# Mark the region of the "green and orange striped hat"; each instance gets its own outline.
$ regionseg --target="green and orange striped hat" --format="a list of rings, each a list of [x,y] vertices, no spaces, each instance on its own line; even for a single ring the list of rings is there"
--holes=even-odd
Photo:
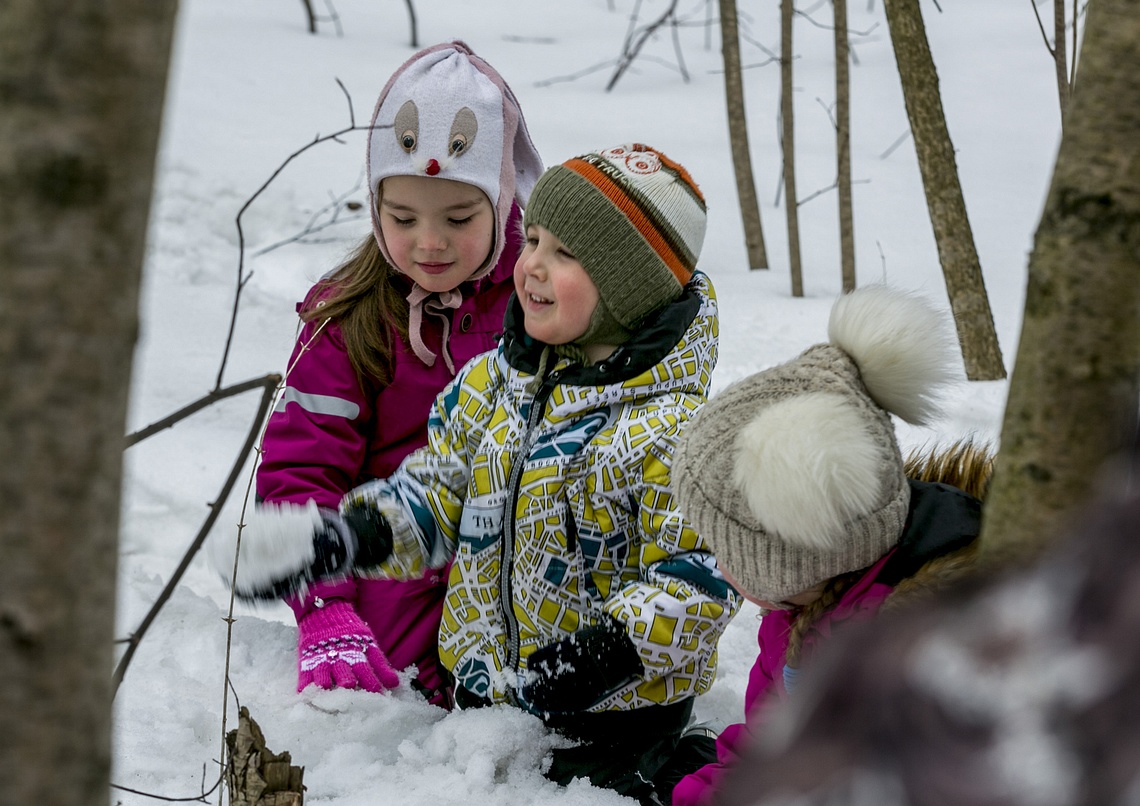
[[[547,170],[537,182],[524,212],[524,226],[540,225],[561,240],[583,266],[599,290],[601,301],[588,329],[578,343],[622,343],[646,318],[678,298],[694,272],[706,230],[706,205],[702,194],[685,168],[650,146],[634,142],[578,156]]]

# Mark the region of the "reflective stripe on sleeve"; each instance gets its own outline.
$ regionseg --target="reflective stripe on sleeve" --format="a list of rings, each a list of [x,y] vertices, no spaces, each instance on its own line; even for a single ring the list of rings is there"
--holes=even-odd
[[[274,409],[274,413],[282,413],[289,402],[295,403],[308,412],[320,415],[337,416],[352,420],[358,416],[360,410],[357,404],[338,397],[300,392],[288,386]]]

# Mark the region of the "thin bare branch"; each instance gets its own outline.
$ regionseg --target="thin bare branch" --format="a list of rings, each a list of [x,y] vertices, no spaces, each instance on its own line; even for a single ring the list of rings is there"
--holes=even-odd
[[[897,138],[885,151],[880,154],[880,159],[885,159],[889,156],[910,137],[912,133],[909,127],[904,133]]]
[[[131,660],[146,632],[170,597],[216,521],[256,441],[271,404],[275,392],[282,379],[280,375],[270,374],[256,381],[244,383],[245,389],[263,387],[262,399],[245,443],[216,500],[209,505],[210,512],[201,528],[161,593],[138,627],[129,638],[126,649],[115,669],[113,677],[113,695],[117,692]]]
[[[834,114],[834,105],[829,105],[819,97],[817,95],[815,99],[819,106],[823,109],[828,118],[831,123],[833,129],[838,129],[838,124]]]
[[[821,188],[798,200],[797,207],[801,207],[818,197],[826,194],[838,189],[838,179],[834,182],[826,187]],[[853,180],[851,184],[868,184],[870,180],[862,179],[864,180]]]
[[[678,30],[680,26],[677,20],[673,19],[671,27],[672,38],[677,61],[677,65],[683,79],[686,83],[690,80],[688,72],[686,68],[679,38]]]
[[[1078,0],[1073,0],[1072,31],[1072,57],[1070,60],[1069,85],[1072,86],[1075,80],[1077,56],[1079,51],[1078,42]]]
[[[810,10],[803,10],[797,9],[793,12],[798,16],[802,17],[816,27],[823,30],[834,30],[835,26],[831,24],[820,22],[814,19],[811,14],[814,9]],[[848,36],[868,37],[875,31],[879,24],[875,23],[872,27],[865,31],[853,31],[848,27]]]
[[[410,44],[413,49],[419,49],[417,21],[413,0],[405,0],[405,4],[408,10],[410,27]]]
[[[359,191],[363,184],[364,178],[362,173],[356,184],[348,190],[335,196],[330,192],[331,201],[314,212],[304,227],[292,236],[280,240],[253,252],[250,257],[254,259],[292,243],[313,244],[331,242],[333,238],[314,239],[309,236],[341,224],[355,223],[366,217],[366,213],[360,212],[364,207],[358,202],[346,201],[350,196]],[[354,211],[355,215],[340,217],[343,210]]]
[[[301,0],[306,13],[308,32],[316,35],[319,22],[333,22],[338,37],[343,37],[343,29],[341,25],[339,15],[332,4],[331,0],[324,0],[327,12],[327,16],[319,16],[316,14],[312,4],[312,0]]]
[[[308,29],[309,33],[314,34],[316,33],[316,18],[311,0],[301,0],[306,13]]]
[[[230,584],[230,592],[227,616],[224,620],[227,625],[223,694],[221,708],[221,756],[227,758],[227,724],[229,699],[226,692],[232,692],[240,713],[240,700],[230,678],[230,668],[232,645],[232,632],[234,623],[235,585],[242,535],[245,526],[248,507],[255,479],[255,473],[251,472],[247,480],[247,484],[237,528],[237,537],[233,567]],[[299,360],[309,349],[331,320],[324,319],[286,369],[285,378],[287,380]],[[260,456],[265,424],[263,424],[261,437],[257,442],[257,451]]]
[[[1067,71],[1068,67],[1067,60],[1065,10],[1065,0],[1054,0],[1054,55],[1056,79],[1061,113],[1062,129],[1064,125],[1065,114],[1070,98],[1070,87]],[[1076,50],[1076,41],[1072,45]]]
[[[203,765],[202,782],[202,790],[201,795],[185,797],[172,797],[155,794],[112,783],[109,785],[113,789],[156,800],[167,802],[207,802],[206,798],[219,788],[222,782],[224,774],[220,773],[210,788],[206,791],[205,784],[206,765]]]
[[[224,389],[215,389],[196,401],[147,427],[124,437],[124,449],[132,446],[167,428],[171,427],[181,420],[214,403],[226,398],[238,395],[255,388],[260,388],[266,385],[270,378],[279,377],[274,375],[270,375],[262,378],[257,378],[233,385]]]
[[[554,44],[559,40],[555,37],[541,36],[528,36],[513,34],[503,34],[502,41],[521,44],[538,44],[549,45]]]
[[[662,26],[674,18],[678,0],[672,0],[663,14],[655,20],[639,30],[631,30],[627,35],[622,55],[619,60],[618,67],[605,88],[607,92],[611,91],[630,66],[637,58],[641,49],[651,36]]]
[[[778,62],[780,59],[780,55],[754,38],[742,32],[741,35],[741,39],[757,48],[766,54],[769,62],[773,61]]]
[[[610,59],[605,61],[568,75],[564,76],[558,76],[541,80],[535,82],[534,86],[539,87],[549,86],[554,84],[573,81],[595,72],[612,67],[618,63],[618,59]]]
[[[253,274],[245,272],[245,237],[242,225],[242,216],[252,204],[285,169],[293,160],[311,148],[329,141],[344,142],[338,139],[349,132],[372,129],[371,126],[356,126],[351,97],[338,78],[337,83],[345,94],[349,105],[350,122],[348,126],[328,135],[318,135],[309,143],[290,154],[258,189],[243,204],[236,216],[235,223],[238,233],[239,249],[236,290],[222,358],[217,376],[215,388],[221,387],[235,330],[240,304],[241,292]]]
[[[1043,23],[1043,21],[1037,8],[1037,4],[1035,0],[1030,0],[1039,29],[1044,43],[1047,50],[1051,56],[1055,56],[1055,52],[1046,32]]]
[[[338,13],[333,5],[332,0],[324,0],[329,15],[320,21],[332,21],[335,27],[337,38],[343,38],[343,30]]]

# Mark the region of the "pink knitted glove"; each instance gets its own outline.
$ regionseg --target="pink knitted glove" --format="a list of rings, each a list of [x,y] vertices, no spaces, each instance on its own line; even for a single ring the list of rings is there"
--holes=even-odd
[[[311,683],[324,689],[341,688],[360,688],[373,692],[381,692],[399,686],[399,677],[377,645],[368,626],[358,615],[350,603],[342,600],[329,600],[324,605],[313,610],[298,623],[298,645],[299,665],[297,691],[301,691]]]

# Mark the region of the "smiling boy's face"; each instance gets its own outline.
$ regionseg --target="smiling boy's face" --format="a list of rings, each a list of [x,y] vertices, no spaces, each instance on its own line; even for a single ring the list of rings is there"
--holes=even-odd
[[[515,289],[523,310],[526,333],[533,338],[550,345],[570,344],[586,333],[600,298],[598,289],[585,269],[565,245],[552,233],[541,226],[531,225],[526,229],[526,243],[515,265],[514,274]],[[592,361],[600,360],[613,351],[614,347],[603,345],[586,345],[585,350]]]

